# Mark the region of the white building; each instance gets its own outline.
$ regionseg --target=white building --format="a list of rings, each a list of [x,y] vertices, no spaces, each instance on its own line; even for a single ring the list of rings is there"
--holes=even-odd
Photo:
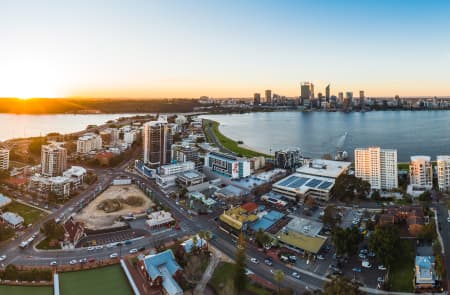
[[[51,192],[56,194],[57,196],[66,197],[70,196],[71,189],[73,185],[72,179],[64,176],[47,177],[37,174],[30,177],[29,185],[29,189],[37,192],[47,194]]]
[[[9,168],[9,163],[10,151],[7,149],[3,149],[5,148],[1,149],[0,150],[0,170],[8,170]]]
[[[225,176],[234,179],[244,178],[250,176],[251,172],[250,165],[250,161],[246,159],[237,157],[227,154],[216,152],[209,152],[205,157],[205,166],[209,168],[217,174]]]
[[[181,115],[177,115],[176,120],[175,118],[175,123],[180,126],[188,122],[187,121],[187,120],[185,116]]]
[[[130,131],[124,132],[124,142],[129,145],[133,144],[137,139],[138,133],[138,131],[136,130],[132,130]]]
[[[175,220],[172,216],[170,212],[162,211],[157,211],[149,214],[146,223],[150,228],[151,229],[156,229],[165,226],[167,226],[174,222]]]
[[[71,168],[63,172],[63,176],[68,178],[71,179],[72,182],[74,186],[77,186],[83,183],[84,181],[84,179],[87,173],[86,169],[80,166],[72,166]]]
[[[188,171],[194,170],[195,168],[195,163],[191,161],[186,161],[188,162],[183,162],[174,164],[164,165],[160,167],[158,172],[156,176],[156,181],[160,187],[167,187],[175,185],[178,174]]]
[[[432,189],[433,183],[433,171],[431,162],[431,158],[428,156],[412,156],[411,159],[409,168],[410,184],[413,188],[419,189],[423,189],[427,190]]]
[[[355,175],[360,178],[370,183],[372,189],[392,189],[398,187],[397,149],[382,149],[379,147],[370,147],[368,148],[359,148],[355,149]]]
[[[41,171],[44,176],[52,177],[60,175],[66,170],[67,164],[67,150],[63,147],[63,143],[58,143],[54,142],[47,145],[42,145],[41,150]]]
[[[24,218],[17,214],[12,212],[6,212],[1,215],[1,216],[4,222],[13,228],[17,228],[21,227],[24,221]]]
[[[439,155],[441,156],[437,156],[437,174],[438,184],[439,190],[445,192],[450,190],[450,156],[448,155]]]
[[[102,148],[102,138],[101,136],[94,133],[87,133],[77,139],[77,153],[84,154],[86,154],[92,151],[101,150]]]

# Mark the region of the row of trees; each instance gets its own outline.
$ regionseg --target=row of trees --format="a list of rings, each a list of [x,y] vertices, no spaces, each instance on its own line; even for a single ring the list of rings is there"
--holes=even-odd
[[[342,174],[336,179],[334,189],[334,194],[335,198],[341,201],[352,201],[356,199],[365,199],[370,192],[370,185],[368,182],[356,177],[355,175]]]

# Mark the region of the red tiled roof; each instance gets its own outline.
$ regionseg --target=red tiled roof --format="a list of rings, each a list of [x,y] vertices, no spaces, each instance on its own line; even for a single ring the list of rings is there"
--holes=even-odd
[[[247,212],[251,212],[255,211],[258,207],[259,206],[255,203],[253,202],[249,202],[244,204],[240,207],[246,210]]]

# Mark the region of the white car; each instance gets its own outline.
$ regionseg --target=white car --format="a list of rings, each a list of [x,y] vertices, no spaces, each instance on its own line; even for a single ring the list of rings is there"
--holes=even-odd
[[[450,217],[449,218],[448,216],[447,221],[450,222]]]
[[[362,261],[362,266],[366,268],[371,268],[372,266],[369,261],[365,260],[366,261]]]
[[[387,270],[387,268],[383,265],[379,265],[378,268],[378,270]]]
[[[115,247],[115,243],[110,243],[106,245],[107,248],[111,248]]]
[[[89,251],[93,251],[95,248],[91,246],[86,249]]]
[[[326,258],[322,255],[318,255],[317,258],[319,260],[323,260]]]
[[[258,264],[260,262],[255,258],[251,258],[250,261],[255,264]]]
[[[135,248],[132,249],[128,251],[130,252],[128,253],[132,254],[136,253],[139,251]]]
[[[96,250],[100,250],[104,248],[103,247],[102,245],[99,245],[95,247]]]
[[[68,263],[71,265],[73,265],[77,263],[77,260],[73,259],[75,260],[72,260]]]
[[[51,266],[56,266],[57,264],[57,262],[56,261],[52,261],[48,264]]]
[[[0,255],[0,261],[2,261],[6,260],[7,256],[6,255],[2,255],[1,257]]]
[[[110,253],[110,258],[117,258],[118,256],[118,254],[116,253],[112,253],[111,255]]]
[[[293,277],[297,279],[300,279],[300,274],[296,273],[298,272],[293,272],[292,274],[292,278]]]

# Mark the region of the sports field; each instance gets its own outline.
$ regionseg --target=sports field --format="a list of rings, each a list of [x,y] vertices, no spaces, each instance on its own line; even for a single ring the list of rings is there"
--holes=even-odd
[[[92,295],[102,294],[115,295],[132,295],[133,293],[125,275],[119,264],[115,265],[96,269],[63,273],[60,274],[60,290],[62,295]]]

